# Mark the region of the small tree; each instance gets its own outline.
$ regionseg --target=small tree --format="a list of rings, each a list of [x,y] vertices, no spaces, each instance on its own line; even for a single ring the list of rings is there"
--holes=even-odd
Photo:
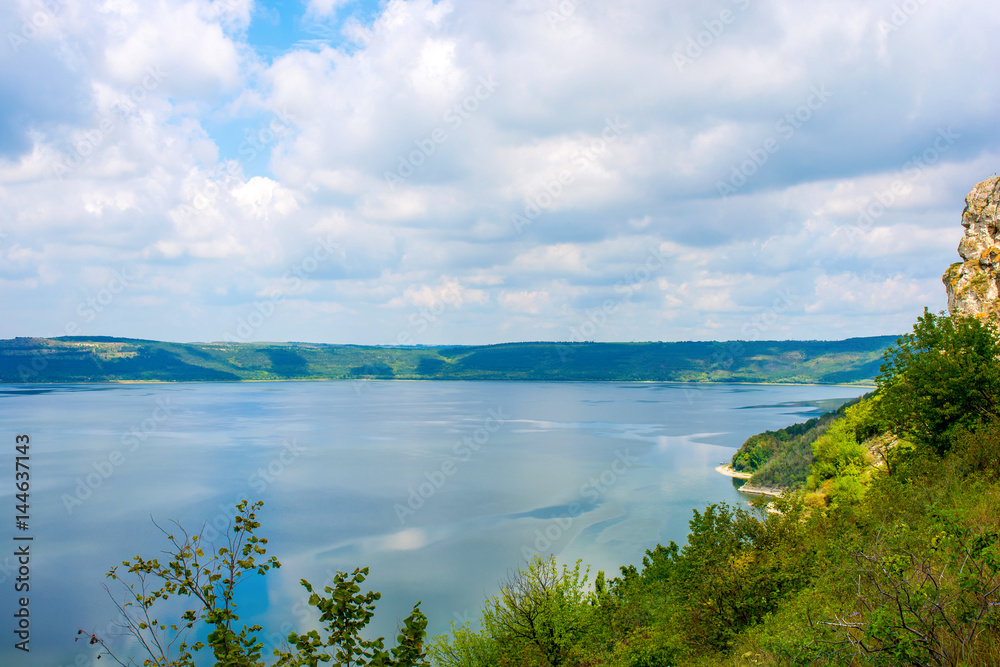
[[[994,324],[963,315],[937,316],[926,310],[913,327],[913,333],[901,336],[894,347],[887,350],[877,383],[882,397],[880,408],[887,422],[897,434],[911,439],[915,444],[927,446],[939,454],[947,450],[957,429],[962,427],[971,428],[978,424],[1000,416],[1000,337]]]
[[[288,640],[295,651],[274,651],[280,658],[275,667],[317,667],[318,663],[335,660],[335,664],[347,667],[367,665],[374,667],[408,667],[426,664],[423,648],[427,619],[419,609],[419,601],[414,607],[397,638],[398,646],[390,651],[384,650],[384,639],[362,640],[360,634],[374,615],[375,602],[380,598],[380,593],[372,592],[362,595],[360,585],[368,575],[368,567],[356,569],[350,577],[341,571],[334,576],[334,586],[324,588],[331,597],[324,597],[314,592],[310,583],[304,579],[300,581],[310,594],[309,604],[321,612],[320,621],[326,623],[327,639],[323,640],[317,631],[312,630],[304,634],[290,633]],[[327,648],[333,649],[333,654],[322,650]]]
[[[178,537],[157,525],[172,545],[166,563],[137,556],[122,563],[128,572],[120,574],[116,566],[105,575],[122,586],[124,594],[120,599],[105,586],[124,619],[120,624],[123,635],[133,637],[148,656],[140,663],[145,667],[195,667],[195,654],[210,647],[217,667],[264,667],[263,644],[255,636],[262,628],[258,625],[239,627],[235,594],[237,585],[252,575],[262,575],[281,564],[274,556],[266,557],[267,540],[254,534],[261,525],[255,514],[264,503],[244,500],[236,505],[236,514],[222,546],[212,545],[207,554],[202,536],[190,534],[175,521]],[[360,594],[360,586],[369,572],[363,567],[350,576],[338,571],[333,586],[324,588],[330,597],[318,596],[306,580],[301,583],[310,593],[310,604],[321,611],[320,620],[328,622],[328,637],[324,641],[315,630],[302,635],[291,633],[288,640],[294,651],[273,651],[282,667],[314,667],[335,657],[340,665],[383,667],[426,667],[423,648],[427,619],[419,610],[419,601],[405,621],[396,648],[385,652],[383,638],[372,641],[361,640],[360,633],[372,617],[378,593]],[[192,599],[194,605],[180,614],[177,623],[163,622],[154,607],[173,596]],[[90,643],[102,646],[102,653],[124,667],[140,665],[134,658],[120,657],[108,646],[107,639],[82,630],[77,634],[86,635]],[[200,622],[210,628],[205,640],[191,643],[187,639]],[[329,647],[336,648],[333,656],[320,650]]]
[[[599,601],[598,593],[586,590],[589,568],[581,568],[581,560],[572,568],[558,566],[554,557],[535,556],[524,569],[520,569],[501,584],[499,595],[488,600],[482,613],[482,633],[472,632],[467,626],[453,627],[452,636],[438,637],[431,650],[437,664],[448,667],[543,666],[558,667],[575,663],[573,657],[589,628],[595,606]],[[601,574],[601,595],[605,585]]]
[[[487,602],[483,615],[484,630],[491,635],[511,641],[529,654],[536,652],[545,664],[557,667],[564,665],[575,642],[584,632],[593,594],[586,591],[589,567],[581,571],[581,560],[571,569],[564,565],[560,571],[554,556],[547,558],[535,556],[525,569],[520,570],[501,584],[500,594]]]

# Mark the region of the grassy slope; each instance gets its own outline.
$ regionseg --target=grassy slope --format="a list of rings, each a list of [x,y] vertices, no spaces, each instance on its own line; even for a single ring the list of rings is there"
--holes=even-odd
[[[177,343],[103,337],[21,338],[0,341],[0,382],[214,381],[364,378],[514,380],[704,381],[838,383],[870,381],[877,373],[881,355],[896,337],[887,336],[834,341],[687,342],[667,343],[516,343],[485,346],[410,348],[294,343],[279,344]]]

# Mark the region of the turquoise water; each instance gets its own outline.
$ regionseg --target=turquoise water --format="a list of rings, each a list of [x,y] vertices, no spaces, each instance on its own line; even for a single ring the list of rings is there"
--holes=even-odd
[[[72,640],[78,628],[103,632],[117,613],[104,590],[104,571],[133,555],[158,556],[168,543],[151,521],[167,527],[175,519],[193,532],[224,525],[239,498],[264,500],[261,534],[284,566],[241,588],[243,618],[281,631],[309,626],[301,577],[321,587],[334,571],[369,565],[371,589],[383,592],[372,629],[388,637],[419,599],[433,635],[447,630],[450,621],[475,620],[484,596],[495,593],[498,581],[537,551],[571,563],[579,558],[612,576],[658,542],[683,541],[692,510],[713,502],[744,502],[731,480],[713,471],[750,435],[807,419],[865,391],[857,387],[592,383],[408,382],[291,382],[287,383],[27,386],[0,385],[0,432],[8,461],[0,466],[8,527],[0,536],[10,547],[0,552],[0,599],[4,603],[0,660],[4,665],[91,665],[95,651]],[[15,536],[31,536],[30,587],[31,654],[14,650],[16,582]],[[31,496],[29,530],[15,529],[14,448],[17,434],[30,435]],[[127,652],[127,642],[114,638],[113,645]]]

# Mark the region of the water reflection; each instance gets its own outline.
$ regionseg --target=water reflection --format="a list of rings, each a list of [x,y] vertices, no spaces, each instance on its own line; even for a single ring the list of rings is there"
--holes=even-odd
[[[369,586],[383,593],[372,629],[388,637],[418,599],[435,634],[446,630],[450,621],[476,611],[501,578],[534,551],[551,552],[566,562],[579,558],[612,574],[622,564],[636,563],[655,542],[683,541],[692,510],[714,501],[744,502],[735,489],[743,482],[714,472],[749,435],[807,419],[824,407],[862,394],[861,388],[590,383],[366,382],[359,392],[354,382],[0,387],[0,433],[31,433],[33,475],[32,518],[36,549],[32,567],[33,646],[30,660],[7,646],[0,647],[0,663],[12,666],[71,664],[79,655],[92,659],[93,651],[72,642],[76,628],[98,629],[117,614],[102,588],[104,571],[137,553],[153,557],[166,545],[151,521],[176,519],[192,530],[222,528],[240,498],[264,499],[261,531],[284,566],[244,590],[245,620],[272,628],[305,622],[293,609],[304,600],[302,577],[320,585],[338,571],[370,566]],[[0,586],[10,586],[11,563],[0,558]]]

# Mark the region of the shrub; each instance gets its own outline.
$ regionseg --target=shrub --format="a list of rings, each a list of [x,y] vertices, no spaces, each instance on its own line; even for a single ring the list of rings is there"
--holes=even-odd
[[[881,413],[888,425],[899,435],[941,454],[948,450],[957,431],[1000,417],[1000,367],[997,362],[1000,351],[1000,339],[995,325],[973,317],[934,315],[926,310],[914,326],[913,333],[901,336],[894,347],[887,351],[877,382],[882,398],[880,405]]]

